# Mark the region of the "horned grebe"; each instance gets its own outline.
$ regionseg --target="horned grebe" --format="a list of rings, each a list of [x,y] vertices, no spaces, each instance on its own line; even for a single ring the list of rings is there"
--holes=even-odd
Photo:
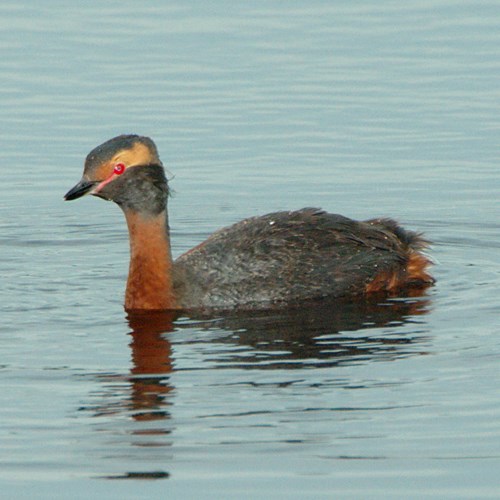
[[[215,232],[206,241],[172,261],[167,210],[168,182],[154,142],[149,138],[136,135],[121,135],[105,142],[90,152],[86,159],[82,180],[65,195],[66,201],[90,194],[115,202],[122,208],[128,224],[131,256],[125,301],[126,310],[221,309],[258,309],[297,305],[312,300],[362,296],[376,292],[394,293],[406,288],[430,286],[435,280],[426,272],[431,261],[420,251],[426,247],[426,241],[419,234],[403,229],[392,219],[373,219],[361,222],[315,208],[278,212],[246,219]]]

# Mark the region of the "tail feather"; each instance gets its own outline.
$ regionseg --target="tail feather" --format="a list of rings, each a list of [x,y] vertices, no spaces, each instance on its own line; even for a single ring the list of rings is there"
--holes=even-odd
[[[430,243],[421,233],[404,229],[393,219],[385,218],[379,219],[372,219],[365,222],[394,234],[402,244],[407,258],[407,262],[405,268],[395,272],[391,276],[379,277],[370,284],[370,288],[380,290],[382,281],[385,283],[385,289],[389,290],[405,286],[428,286],[435,282],[434,278],[429,274],[428,269],[432,264],[431,259],[422,252],[429,247]]]
[[[422,233],[405,229],[398,224],[395,220],[388,218],[379,218],[377,219],[371,219],[366,222],[374,226],[378,226],[382,229],[393,233],[403,244],[407,248],[417,251],[426,249],[431,243],[424,237]]]

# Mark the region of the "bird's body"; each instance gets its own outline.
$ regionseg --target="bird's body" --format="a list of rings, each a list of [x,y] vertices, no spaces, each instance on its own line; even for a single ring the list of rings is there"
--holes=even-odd
[[[306,300],[358,296],[377,291],[393,291],[402,286],[415,285],[428,280],[428,276],[412,275],[408,270],[412,252],[410,245],[421,245],[418,236],[404,231],[407,240],[403,241],[393,232],[392,221],[375,221],[359,222],[314,208],[290,212],[279,212],[247,219],[216,232],[202,244],[178,258],[174,263],[174,286],[182,307],[249,307],[254,308],[287,304],[298,304]],[[373,281],[376,276],[380,277],[376,285]]]
[[[313,300],[363,296],[377,292],[394,293],[404,288],[429,286],[433,281],[427,272],[429,261],[421,252],[427,243],[417,234],[403,229],[390,219],[377,219],[361,222],[313,208],[277,213],[246,219],[216,232],[204,242],[173,261],[171,256],[167,209],[168,185],[155,145],[150,139],[137,136],[119,136],[98,147],[88,155],[82,181],[66,194],[66,199],[73,199],[88,193],[115,201],[124,210],[130,234],[131,258],[125,303],[126,309],[259,309],[302,304]]]

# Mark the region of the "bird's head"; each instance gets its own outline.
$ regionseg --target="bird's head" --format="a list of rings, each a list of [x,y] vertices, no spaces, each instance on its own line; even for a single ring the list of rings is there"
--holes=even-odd
[[[120,135],[105,142],[91,151],[86,157],[82,179],[64,195],[65,200],[73,200],[89,194],[115,202],[126,211],[130,209],[136,211],[158,213],[166,208],[166,199],[168,195],[168,185],[156,146],[150,138],[136,135]]]

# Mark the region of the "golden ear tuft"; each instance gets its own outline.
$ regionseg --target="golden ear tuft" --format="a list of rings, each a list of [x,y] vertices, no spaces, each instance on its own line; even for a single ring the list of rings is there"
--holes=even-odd
[[[147,145],[140,142],[136,142],[130,149],[120,151],[118,155],[116,155],[115,160],[128,166],[134,166],[154,164],[159,164],[159,159],[155,151],[152,151]]]

